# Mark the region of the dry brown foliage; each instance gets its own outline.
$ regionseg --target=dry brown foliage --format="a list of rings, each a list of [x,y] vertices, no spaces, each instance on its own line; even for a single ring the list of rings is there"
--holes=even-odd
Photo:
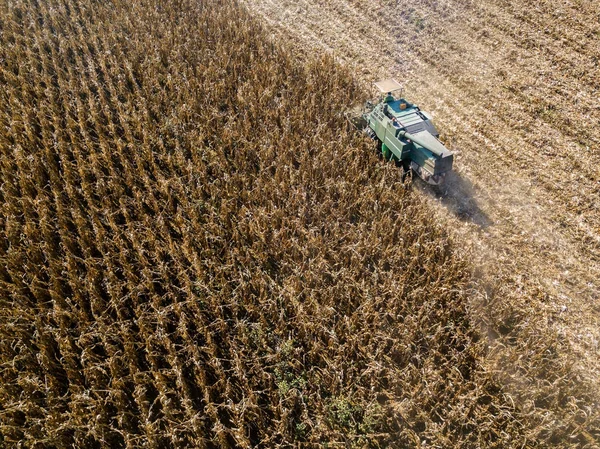
[[[401,183],[396,168],[381,164],[367,141],[346,128],[340,112],[363,94],[350,75],[327,58],[311,59],[304,65],[278,44],[234,1],[68,1],[1,3],[0,8],[0,124],[0,340],[0,438],[7,447],[282,447],[301,444],[360,447],[536,447],[558,443],[592,447],[594,415],[569,397],[551,396],[550,410],[571,407],[571,421],[560,421],[557,430],[538,413],[515,404],[493,374],[482,368],[486,346],[468,312],[471,267],[453,251],[453,244],[421,199]]]
[[[303,54],[330,53],[353,69],[366,84],[392,76],[404,83],[409,96],[433,114],[445,141],[456,154],[455,167],[457,176],[438,193],[427,189],[417,194],[426,198],[437,219],[459,243],[454,249],[466,253],[476,268],[477,290],[470,297],[473,321],[481,320],[491,348],[484,363],[499,379],[505,392],[539,424],[530,426],[535,435],[560,446],[597,445],[600,381],[600,267],[598,253],[600,238],[599,129],[598,87],[599,25],[597,4],[586,2],[512,0],[508,1],[348,0],[245,0],[249,7],[270,25],[270,32],[284,36]],[[583,422],[573,433],[573,438],[564,441],[565,429],[585,415]]]

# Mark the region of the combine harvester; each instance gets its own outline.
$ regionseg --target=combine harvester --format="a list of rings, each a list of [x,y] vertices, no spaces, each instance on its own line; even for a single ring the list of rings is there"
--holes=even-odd
[[[438,185],[443,182],[448,172],[452,170],[453,160],[453,154],[438,140],[439,134],[431,121],[431,117],[417,106],[410,103],[402,97],[402,92],[397,99],[393,94],[402,90],[402,85],[391,79],[375,83],[376,88],[386,97],[381,97],[377,103],[369,101],[360,115],[349,118],[350,122],[359,129],[363,130],[372,138],[378,140],[381,151],[386,160],[391,160],[404,167],[405,172],[412,170],[428,184]]]

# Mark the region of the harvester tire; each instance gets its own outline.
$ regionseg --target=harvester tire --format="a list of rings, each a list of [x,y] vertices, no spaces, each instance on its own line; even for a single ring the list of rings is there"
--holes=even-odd
[[[389,161],[391,157],[391,152],[389,148],[383,142],[382,145],[382,150],[383,156],[386,161]]]

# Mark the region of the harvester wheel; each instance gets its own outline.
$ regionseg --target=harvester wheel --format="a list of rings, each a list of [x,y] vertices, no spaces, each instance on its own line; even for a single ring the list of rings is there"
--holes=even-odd
[[[391,152],[389,148],[383,142],[382,144],[382,150],[383,156],[386,161],[389,160],[390,160],[391,154]]]
[[[402,170],[402,182],[412,182],[413,173],[411,168],[409,167],[407,168],[403,163]]]
[[[378,158],[382,158],[383,157],[382,152],[382,142],[378,139],[376,139],[376,151]]]

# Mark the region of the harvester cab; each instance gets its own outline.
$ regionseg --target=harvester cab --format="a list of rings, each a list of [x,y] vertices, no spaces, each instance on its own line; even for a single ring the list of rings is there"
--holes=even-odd
[[[362,114],[350,121],[356,126],[364,130],[368,135],[377,140],[385,159],[397,162],[407,170],[411,169],[426,182],[433,185],[438,185],[443,182],[448,172],[452,170],[453,154],[438,140],[439,134],[431,120],[431,116],[422,110],[416,105],[409,102],[403,97],[402,86],[396,81],[392,79],[374,83],[380,94],[379,99],[373,102],[367,102]]]

